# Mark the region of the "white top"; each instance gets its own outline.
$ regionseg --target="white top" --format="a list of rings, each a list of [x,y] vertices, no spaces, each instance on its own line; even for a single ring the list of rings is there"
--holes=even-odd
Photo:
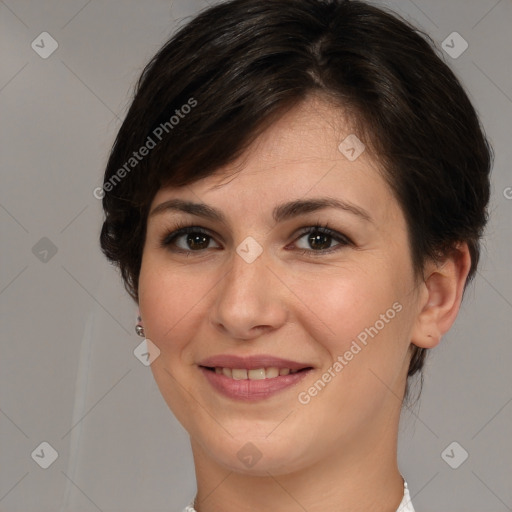
[[[410,495],[406,481],[404,479],[404,493],[403,498],[396,512],[415,512],[411,500]],[[187,507],[182,512],[197,512],[193,506],[194,498]]]

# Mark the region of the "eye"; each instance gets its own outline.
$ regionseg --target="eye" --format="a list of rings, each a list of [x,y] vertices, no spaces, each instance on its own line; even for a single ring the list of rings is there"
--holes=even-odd
[[[350,239],[344,235],[332,229],[326,224],[322,226],[318,225],[306,227],[295,241],[294,245],[298,248],[300,253],[305,255],[318,256],[336,251],[348,245],[353,245]],[[220,249],[221,247],[207,230],[198,226],[193,226],[177,225],[174,229],[166,234],[161,241],[161,246],[174,252],[183,253],[199,253],[207,249]],[[338,242],[333,246],[333,242]],[[215,245],[211,246],[212,241]]]
[[[321,226],[319,225],[315,225],[302,232],[302,235],[296,240],[298,241],[303,240],[303,246],[297,245],[302,250],[302,254],[308,254],[315,256],[336,251],[347,245],[351,245],[353,243],[345,236],[329,228],[328,225]],[[338,242],[337,245],[332,246],[332,242]]]
[[[161,241],[161,245],[168,248],[172,246],[171,250],[175,250],[177,252],[198,252],[210,248],[210,243],[215,239],[203,228],[196,226],[179,227],[166,235]],[[219,248],[218,244],[213,248]]]

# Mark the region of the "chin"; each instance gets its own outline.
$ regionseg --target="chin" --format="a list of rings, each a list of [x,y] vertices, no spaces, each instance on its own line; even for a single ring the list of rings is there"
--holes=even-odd
[[[205,445],[215,447],[209,452],[214,461],[228,470],[241,474],[255,476],[275,476],[287,474],[300,470],[306,462],[306,456],[297,452],[297,443],[290,439],[286,442],[276,437],[273,443],[269,438],[260,440],[247,437],[245,439],[241,437],[232,440],[224,446],[217,444],[211,444],[210,439]]]

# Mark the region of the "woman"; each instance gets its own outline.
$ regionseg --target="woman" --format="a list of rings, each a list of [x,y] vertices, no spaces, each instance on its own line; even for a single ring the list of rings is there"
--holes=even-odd
[[[153,58],[141,76],[134,99],[112,149],[105,175],[103,205],[106,216],[101,235],[102,251],[120,268],[127,290],[141,309],[137,332],[146,338],[153,374],[165,401],[189,434],[196,469],[197,495],[186,511],[224,511],[414,511],[408,489],[397,465],[397,436],[401,405],[407,399],[408,379],[421,372],[426,352],[437,345],[456,319],[464,290],[478,266],[479,244],[487,218],[491,150],[472,105],[457,79],[432,49],[427,37],[395,16],[363,2],[335,0],[231,0],[205,10],[184,27]]]

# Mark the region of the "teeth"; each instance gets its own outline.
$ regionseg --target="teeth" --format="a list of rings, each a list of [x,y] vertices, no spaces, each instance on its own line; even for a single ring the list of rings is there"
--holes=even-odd
[[[249,380],[261,380],[266,378],[266,372],[264,368],[260,369],[252,369],[247,372],[247,373]]]
[[[284,376],[297,373],[300,370],[291,370],[288,368],[283,368],[279,369],[275,367],[264,368],[247,370],[248,369],[236,369],[215,367],[215,374],[221,374],[229,378],[236,380],[260,380],[274,378],[280,376]]]
[[[232,369],[232,378],[235,380],[243,380],[248,378],[248,374],[246,369]]]
[[[280,369],[273,367],[269,368],[267,368],[265,372],[266,374],[266,378],[274,378],[280,375],[279,370]]]

